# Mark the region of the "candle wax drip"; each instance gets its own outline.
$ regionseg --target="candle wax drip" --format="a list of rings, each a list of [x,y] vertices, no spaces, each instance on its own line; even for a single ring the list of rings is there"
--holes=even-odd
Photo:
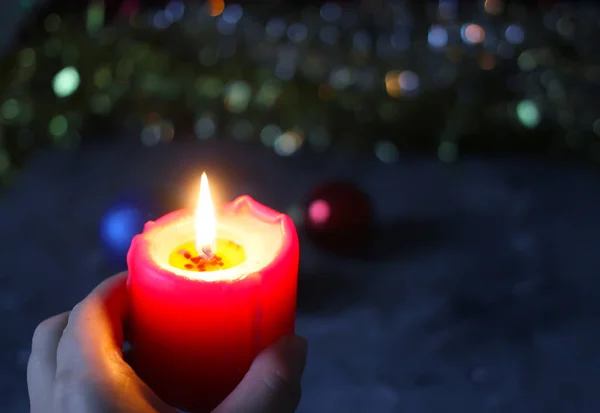
[[[199,255],[193,241],[188,242],[179,246],[170,254],[169,263],[173,267],[184,270],[198,272],[206,272],[223,270],[234,267],[244,262],[246,258],[244,250],[240,245],[228,240],[217,239],[216,246],[216,254],[212,253],[210,260]]]

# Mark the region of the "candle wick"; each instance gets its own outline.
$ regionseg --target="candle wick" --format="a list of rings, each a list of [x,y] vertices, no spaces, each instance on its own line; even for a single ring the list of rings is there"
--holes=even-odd
[[[203,254],[205,259],[211,259],[215,256],[214,255],[210,246],[208,245],[202,247],[202,254]]]

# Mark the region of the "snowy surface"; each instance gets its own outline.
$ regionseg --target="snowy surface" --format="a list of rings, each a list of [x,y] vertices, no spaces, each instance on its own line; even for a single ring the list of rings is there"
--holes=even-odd
[[[70,308],[97,283],[114,272],[97,234],[103,212],[125,193],[151,193],[172,206],[181,206],[195,190],[201,170],[208,169],[224,201],[245,192],[281,211],[297,209],[314,185],[333,178],[350,178],[367,188],[374,200],[381,225],[379,254],[362,259],[335,258],[303,241],[297,330],[311,342],[300,413],[554,412],[600,412],[600,310],[598,270],[600,266],[600,172],[587,167],[548,164],[520,159],[485,160],[473,158],[449,167],[430,159],[404,159],[392,166],[370,160],[304,155],[285,160],[259,147],[207,143],[203,145],[170,145],[147,149],[125,144],[91,148],[75,153],[48,151],[35,158],[15,185],[0,197],[0,317],[3,328],[0,356],[0,413],[26,413],[28,409],[25,370],[33,328],[44,318]]]

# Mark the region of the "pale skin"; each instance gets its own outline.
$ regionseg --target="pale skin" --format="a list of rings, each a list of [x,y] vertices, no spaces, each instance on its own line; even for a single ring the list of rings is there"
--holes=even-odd
[[[126,273],[120,273],[104,281],[70,311],[54,316],[40,323],[33,334],[32,349],[27,368],[27,378],[31,413],[178,413],[175,409],[165,404],[136,374],[123,357],[122,350],[127,310]],[[306,360],[307,342],[299,336],[289,336],[284,338],[258,355],[247,374],[238,386],[212,413],[293,413],[297,407],[300,399],[300,383]]]

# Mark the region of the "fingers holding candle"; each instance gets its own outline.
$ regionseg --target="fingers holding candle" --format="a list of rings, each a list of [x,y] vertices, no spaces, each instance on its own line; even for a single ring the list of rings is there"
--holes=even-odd
[[[122,340],[122,320],[125,314],[126,303],[125,288],[126,274],[120,274],[106,280],[72,310],[47,319],[37,327],[32,342],[32,350],[27,369],[27,379],[32,413],[53,411],[58,408],[63,413],[68,413],[72,407],[73,400],[81,401],[82,395],[89,391],[93,392],[94,386],[90,383],[89,378],[95,376],[105,381],[108,372],[121,371],[129,367],[118,357]]]
[[[41,411],[48,402],[52,394],[52,388],[56,371],[56,360],[57,348],[68,320],[69,312],[65,312],[48,319],[39,324],[34,333],[32,341],[32,348],[27,367],[27,378],[30,402],[32,411]]]
[[[137,376],[129,365],[124,361],[121,351],[123,340],[123,325],[127,311],[126,273],[121,273],[106,280],[69,312],[51,318],[40,324],[34,335],[27,379],[32,413],[119,412],[177,413],[174,409],[168,406],[153,393]]]
[[[121,273],[107,279],[98,286],[81,302],[70,313],[69,320],[57,350],[57,378],[63,374],[68,375],[75,365],[88,367],[93,371],[114,370],[115,366],[123,368],[128,368],[122,357],[121,350],[123,342],[123,325],[127,311],[126,273]]]
[[[58,315],[51,317],[39,324],[34,333],[32,341],[32,350],[29,362],[32,368],[39,368],[50,373],[54,376],[56,369],[56,353],[59,341],[67,324],[69,312],[65,312]]]
[[[286,336],[259,354],[253,363],[250,369],[238,386],[212,413],[220,413],[237,412],[244,413],[294,413],[299,403],[301,394],[301,379],[305,366],[308,346],[305,339],[297,336]]]

